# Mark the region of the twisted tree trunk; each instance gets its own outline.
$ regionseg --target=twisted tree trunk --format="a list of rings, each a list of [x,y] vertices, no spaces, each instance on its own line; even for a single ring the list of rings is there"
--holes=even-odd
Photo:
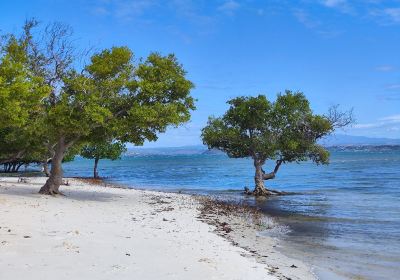
[[[20,169],[23,164],[24,166],[24,163],[19,163],[17,167],[16,168],[16,172],[19,172],[19,168]]]
[[[257,159],[254,160],[255,172],[255,178],[254,176],[255,182],[255,188],[252,194],[256,196],[267,196],[272,194],[269,190],[265,188],[264,179],[264,173],[262,168],[263,162]]]
[[[280,194],[280,192],[276,191],[269,190],[265,187],[264,180],[274,179],[277,173],[282,162],[281,160],[277,160],[276,165],[273,171],[269,173],[265,173],[262,167],[264,163],[264,161],[258,159],[254,159],[255,173],[255,187],[254,192],[250,193],[256,196],[268,196],[276,194]]]
[[[50,175],[44,186],[40,189],[39,193],[42,194],[52,195],[61,194],[59,188],[62,183],[63,172],[62,167],[62,161],[66,151],[67,150],[67,146],[65,142],[65,138],[61,137],[57,143],[54,156],[52,159]]]
[[[96,157],[95,159],[94,170],[94,178],[96,179],[100,178],[99,177],[97,169],[99,160],[100,159]]]
[[[13,173],[17,172],[17,167],[18,163],[14,162],[13,164],[12,162],[12,167],[11,172]]]

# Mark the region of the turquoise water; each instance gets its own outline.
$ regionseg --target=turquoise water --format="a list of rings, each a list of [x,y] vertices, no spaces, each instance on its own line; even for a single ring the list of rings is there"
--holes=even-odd
[[[267,182],[270,188],[297,193],[256,202],[253,198],[243,198],[241,192],[244,186],[253,187],[253,163],[247,159],[230,159],[223,155],[157,155],[124,157],[121,161],[100,161],[100,175],[106,177],[110,181],[138,188],[213,194],[236,199],[244,199],[249,203],[256,204],[265,212],[273,215],[282,223],[289,227],[289,232],[280,237],[288,244],[282,248],[287,254],[304,258],[313,265],[317,267],[316,271],[322,279],[350,279],[354,277],[363,277],[367,279],[397,279],[400,274],[400,149],[366,150],[336,150],[332,152],[330,166],[318,166],[308,163],[283,165],[276,179]],[[66,176],[92,176],[92,161],[79,159],[64,165]],[[265,170],[273,167],[268,165]]]

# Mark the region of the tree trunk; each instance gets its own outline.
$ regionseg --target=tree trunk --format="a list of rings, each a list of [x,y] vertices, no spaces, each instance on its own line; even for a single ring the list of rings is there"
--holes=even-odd
[[[272,194],[269,190],[265,188],[264,181],[264,173],[262,168],[263,162],[257,159],[254,159],[254,165],[256,170],[255,173],[255,188],[252,194],[256,196],[268,196]]]
[[[20,165],[19,163],[16,169],[16,172],[20,172],[19,171],[22,165],[24,165],[24,163],[20,163]]]
[[[97,179],[99,178],[97,169],[99,160],[99,158],[95,158],[94,169],[94,178]]]
[[[50,175],[44,186],[40,189],[39,193],[42,194],[52,195],[61,194],[59,191],[59,188],[62,183],[63,172],[62,167],[62,161],[66,151],[66,145],[64,137],[61,137],[58,142],[55,148],[55,153],[53,159],[52,157],[51,170]]]
[[[43,163],[42,166],[43,170],[42,170],[46,177],[50,177],[50,172],[48,168],[48,163],[47,161]]]
[[[272,190],[267,189],[264,184],[264,180],[274,179],[283,161],[280,159],[276,161],[276,165],[273,171],[269,173],[265,173],[263,169],[262,168],[263,163],[264,165],[264,161],[256,159],[254,159],[254,165],[256,170],[255,175],[255,188],[253,192],[251,192],[247,189],[245,189],[245,193],[250,194],[257,196],[261,196],[280,195],[286,194],[288,193]]]

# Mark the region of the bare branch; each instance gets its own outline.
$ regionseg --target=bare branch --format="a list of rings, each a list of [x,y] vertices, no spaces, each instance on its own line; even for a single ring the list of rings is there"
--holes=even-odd
[[[73,33],[71,27],[62,23],[56,22],[46,26],[45,31],[46,53],[47,61],[50,73],[50,82],[55,82],[62,79],[65,76],[66,72],[71,65],[73,61],[74,57],[74,50],[71,37]]]
[[[353,124],[355,120],[353,113],[353,108],[347,111],[340,111],[339,109],[339,105],[334,105],[329,108],[328,113],[326,117],[330,122],[332,125],[333,129],[343,128]]]

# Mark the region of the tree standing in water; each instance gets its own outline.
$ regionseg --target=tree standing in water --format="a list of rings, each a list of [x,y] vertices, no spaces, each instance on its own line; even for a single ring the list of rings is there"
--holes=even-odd
[[[229,157],[236,158],[252,157],[255,170],[255,186],[254,191],[246,193],[258,196],[265,196],[281,193],[265,188],[264,180],[274,179],[282,164],[310,160],[318,164],[329,164],[329,152],[316,142],[327,135],[331,134],[334,130],[351,124],[353,120],[351,111],[343,113],[338,111],[338,106],[332,107],[327,115],[321,115],[313,114],[309,102],[302,92],[287,91],[283,94],[278,94],[276,101],[271,103],[263,94],[256,97],[238,97],[228,101],[230,107],[222,117],[217,118],[211,117],[207,125],[202,131],[202,137],[204,144],[211,148],[218,149],[225,152]],[[275,167],[271,172],[267,173],[262,169],[267,160],[275,161]]]

